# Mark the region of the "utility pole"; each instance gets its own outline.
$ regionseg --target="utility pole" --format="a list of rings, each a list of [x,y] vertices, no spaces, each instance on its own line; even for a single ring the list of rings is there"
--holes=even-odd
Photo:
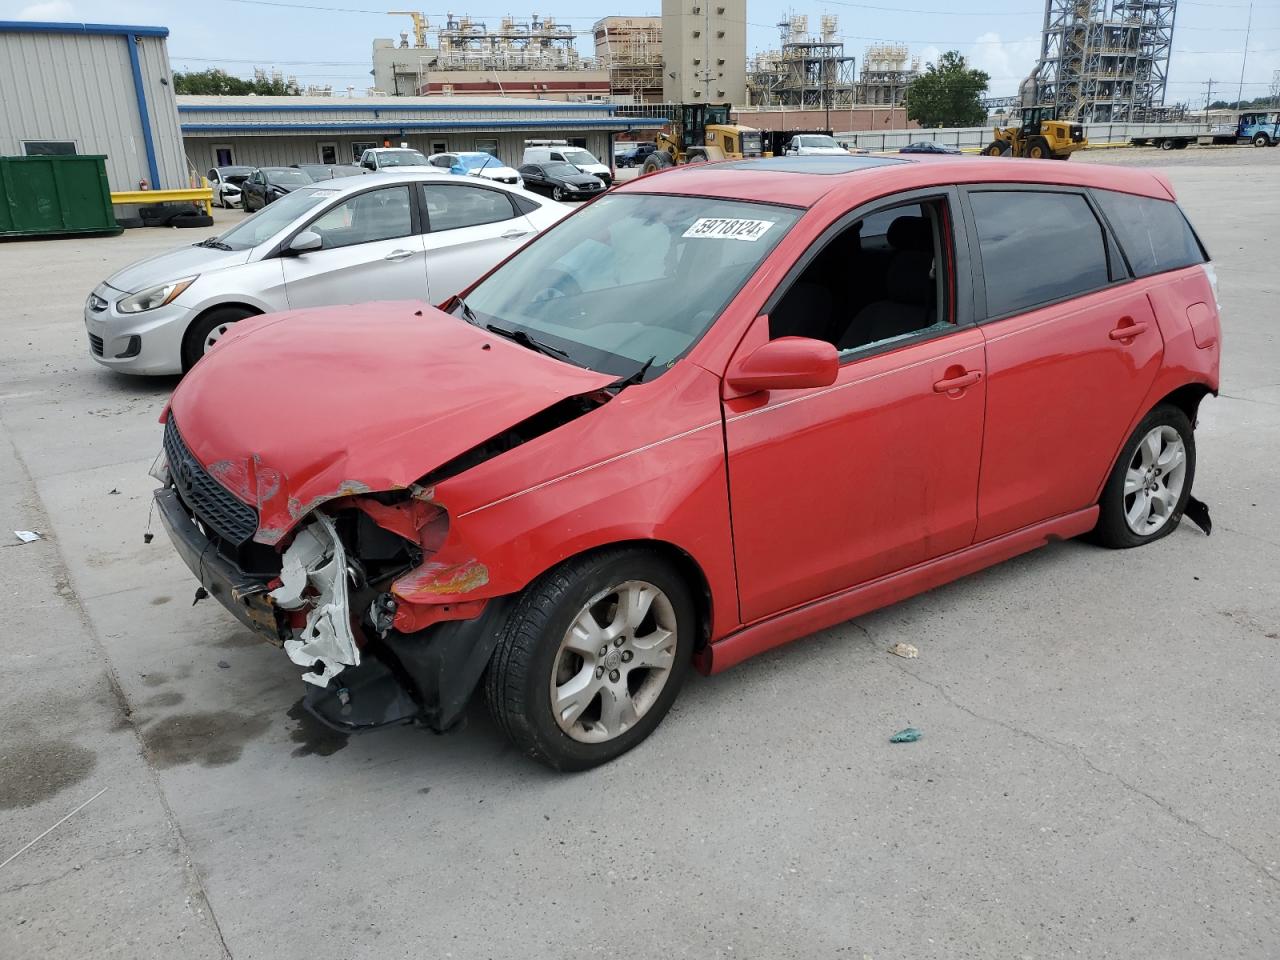
[[[1207,123],[1208,121],[1212,90],[1216,81],[1210,79],[1203,83],[1207,88],[1205,106],[1205,119]]]
[[[1248,50],[1248,45],[1250,37],[1253,4],[1253,0],[1250,0],[1248,12],[1248,16],[1242,55],[1242,60],[1237,99],[1237,109],[1241,108],[1243,86]]]

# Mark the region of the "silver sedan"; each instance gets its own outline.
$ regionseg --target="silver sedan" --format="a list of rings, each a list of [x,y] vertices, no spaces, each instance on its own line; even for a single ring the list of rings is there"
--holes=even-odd
[[[89,295],[84,313],[92,357],[105,366],[126,373],[158,375],[184,373],[239,319],[268,312],[379,300],[421,300],[436,304],[461,291],[528,240],[568,214],[572,208],[507,185],[427,174],[375,174],[300,187],[221,235],[134,264],[108,278]]]

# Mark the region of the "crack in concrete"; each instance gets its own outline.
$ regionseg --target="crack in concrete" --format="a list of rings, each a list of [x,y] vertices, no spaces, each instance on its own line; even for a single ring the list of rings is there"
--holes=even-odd
[[[210,900],[202,878],[190,855],[189,846],[166,795],[158,773],[149,760],[134,714],[133,708],[119,681],[118,672],[109,653],[88,616],[79,593],[75,589],[71,573],[56,538],[51,538],[55,549],[58,582],[65,585],[65,590],[58,590],[58,595],[74,607],[83,627],[92,638],[106,671],[107,679],[121,716],[125,719],[133,733],[170,831],[174,837],[187,874],[207,911],[210,922],[226,960],[234,960]],[[0,426],[13,453],[14,460],[25,477],[43,520],[48,522],[49,514],[33,475],[8,431],[4,418],[0,414]]]
[[[1116,773],[1098,766],[1079,746],[1049,738],[1000,719],[980,713],[957,701],[942,684],[925,679],[902,663],[894,663],[896,668],[919,683],[936,691],[948,704],[979,721],[995,725],[1011,733],[1025,737],[1070,760],[1078,760],[1098,775],[1111,779],[1127,790],[1144,798],[1174,820],[1198,833],[1205,838],[1229,850],[1253,867],[1264,877],[1280,886],[1280,878],[1264,864],[1226,839],[1209,831],[1203,824],[1181,813],[1165,802]],[[859,626],[863,633],[870,636],[866,628]]]

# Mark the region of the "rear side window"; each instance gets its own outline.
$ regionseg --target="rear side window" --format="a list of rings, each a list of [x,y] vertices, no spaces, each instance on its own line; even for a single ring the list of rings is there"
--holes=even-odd
[[[1208,258],[1180,208],[1174,202],[1102,190],[1097,190],[1094,195],[1122,246],[1135,276],[1144,277],[1205,262]]]
[[[506,194],[500,191],[468,186],[447,184],[422,184],[423,198],[427,206],[429,229],[434,232],[477,226],[512,219],[516,214],[514,207]]]
[[[1097,290],[1110,282],[1104,231],[1086,199],[1081,194],[1031,191],[993,191],[970,193],[970,203],[975,217],[986,289],[987,313],[990,317],[1004,316]]]

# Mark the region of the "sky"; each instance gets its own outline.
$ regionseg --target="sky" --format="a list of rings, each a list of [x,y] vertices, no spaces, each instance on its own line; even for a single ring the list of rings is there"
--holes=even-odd
[[[354,85],[358,96],[368,87],[372,40],[376,37],[398,38],[399,32],[412,29],[409,17],[388,15],[375,0],[201,0],[197,3],[148,0],[0,0],[0,18],[103,22],[169,27],[169,55],[176,70],[199,70],[214,66],[247,78],[255,66],[274,67],[306,84],[329,84],[339,93]],[[848,0],[748,0],[748,54],[778,46],[777,22],[789,14],[807,14],[814,33],[823,14],[836,14],[846,51],[861,63],[864,47],[874,42],[906,43],[924,63],[953,48],[990,75],[989,96],[1013,95],[1038,56],[1044,0],[921,0],[852,2]],[[1179,0],[1166,101],[1204,107],[1207,81],[1213,79],[1213,100],[1237,98],[1250,11],[1249,0]],[[1254,0],[1242,88],[1245,99],[1268,95],[1280,69],[1280,0]],[[537,11],[584,32],[578,43],[583,55],[591,55],[590,26],[599,16],[600,5],[582,0],[545,0]],[[443,21],[446,9],[494,23],[508,13],[525,20],[529,13],[483,0],[450,0],[452,7],[424,10],[433,25]],[[658,15],[661,0],[635,0],[635,6],[621,10],[624,15]],[[419,6],[422,0],[391,0],[386,6],[401,9]]]

